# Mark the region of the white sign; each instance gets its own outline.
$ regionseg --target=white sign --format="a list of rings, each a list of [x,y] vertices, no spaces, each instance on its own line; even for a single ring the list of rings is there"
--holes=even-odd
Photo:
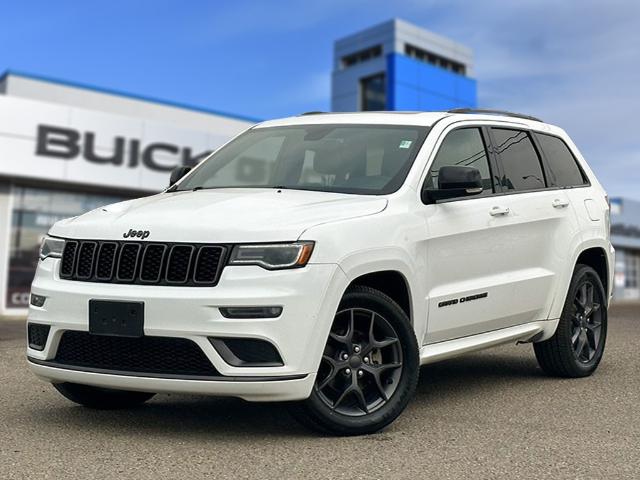
[[[170,171],[177,166],[195,164],[234,135],[249,127],[251,123],[212,115],[207,122],[211,131],[186,130],[171,124],[20,98],[0,96],[0,175],[43,179],[127,189],[157,191],[167,187]]]

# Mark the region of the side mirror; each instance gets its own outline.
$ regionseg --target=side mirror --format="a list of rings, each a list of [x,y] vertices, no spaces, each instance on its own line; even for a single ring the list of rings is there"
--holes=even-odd
[[[483,189],[482,177],[480,171],[476,168],[464,166],[444,166],[439,169],[438,176],[438,189],[426,188],[422,190],[421,196],[424,203],[437,203],[437,201],[452,198],[476,195],[482,193]]]
[[[169,186],[172,186],[188,173],[191,171],[192,167],[186,166],[178,166],[173,169],[171,173],[170,178]]]

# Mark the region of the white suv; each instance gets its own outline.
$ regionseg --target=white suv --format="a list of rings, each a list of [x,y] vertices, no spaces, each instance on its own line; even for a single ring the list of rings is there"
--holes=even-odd
[[[609,208],[605,192],[565,131],[531,117],[503,112],[457,110],[448,112],[312,114],[261,123],[236,137],[191,171],[183,166],[174,171],[170,188],[160,194],[108,206],[56,223],[44,241],[33,285],[28,324],[28,359],[32,370],[73,401],[96,409],[138,405],[162,391],[239,397],[251,401],[295,401],[291,410],[308,425],[339,434],[362,434],[382,429],[401,413],[415,390],[421,365],[506,342],[532,343],[541,368],[553,376],[580,377],[592,374],[603,356],[615,253],[609,241]]]

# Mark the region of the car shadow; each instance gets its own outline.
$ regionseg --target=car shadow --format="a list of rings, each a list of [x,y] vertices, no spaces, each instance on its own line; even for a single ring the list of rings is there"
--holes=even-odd
[[[479,390],[484,391],[507,384],[511,387],[521,384],[526,384],[547,378],[538,365],[533,352],[527,354],[517,353],[498,353],[490,351],[464,355],[455,359],[447,360],[421,367],[420,378],[415,395],[422,400],[428,401],[448,395],[463,393],[473,394]]]
[[[265,437],[274,436],[301,437],[318,436],[293,420],[289,413],[291,404],[250,403],[239,399],[167,394],[161,394],[142,406],[134,409],[109,411],[93,410],[74,405],[60,397],[56,398],[47,397],[46,407],[38,402],[30,413],[32,420],[67,429],[98,429],[117,430],[124,435],[141,436],[155,435],[180,438],[209,438],[213,435],[240,441],[254,435]],[[498,389],[502,384],[527,383],[541,379],[543,375],[532,355],[502,354],[481,352],[422,367],[415,398],[410,404],[412,409],[427,409],[459,395],[474,395],[476,390]],[[50,399],[56,403],[52,407]]]

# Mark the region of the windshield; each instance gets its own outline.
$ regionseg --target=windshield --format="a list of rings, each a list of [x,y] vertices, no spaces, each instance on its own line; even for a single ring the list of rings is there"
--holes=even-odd
[[[375,125],[316,125],[256,128],[246,132],[213,154],[177,187],[178,191],[198,189],[229,188],[284,188],[346,193],[385,194],[393,192],[401,186],[427,133],[427,127]]]

